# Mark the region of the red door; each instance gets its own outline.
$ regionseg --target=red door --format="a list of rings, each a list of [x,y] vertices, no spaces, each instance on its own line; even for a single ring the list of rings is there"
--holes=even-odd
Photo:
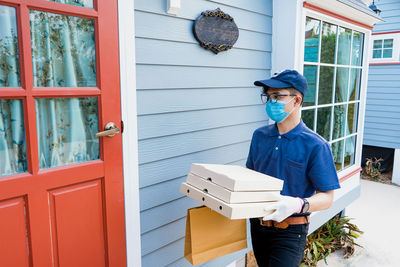
[[[116,131],[102,133],[111,136],[97,137],[96,133],[104,130],[107,123],[112,122],[121,130],[118,46],[117,0],[0,0],[0,266],[75,266],[126,266],[121,134]]]

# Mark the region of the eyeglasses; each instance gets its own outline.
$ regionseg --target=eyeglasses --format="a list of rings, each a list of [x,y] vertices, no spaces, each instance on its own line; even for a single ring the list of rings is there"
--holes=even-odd
[[[277,101],[283,99],[280,97],[291,96],[295,96],[297,95],[289,94],[271,94],[271,95],[263,93],[259,96],[261,96],[261,99],[264,104],[271,100],[271,103],[276,103]]]

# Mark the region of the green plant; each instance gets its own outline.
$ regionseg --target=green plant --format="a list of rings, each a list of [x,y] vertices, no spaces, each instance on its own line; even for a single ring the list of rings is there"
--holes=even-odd
[[[365,167],[363,170],[363,174],[364,174],[370,177],[375,180],[381,174],[379,170],[381,166],[381,164],[380,162],[384,160],[382,158],[376,159],[378,158],[374,157],[374,161],[372,158],[367,158],[366,162]]]
[[[305,256],[300,267],[311,266],[316,266],[318,261],[322,259],[326,262],[326,257],[331,253],[337,250],[344,249],[345,253],[344,258],[349,258],[354,252],[354,246],[362,247],[354,241],[359,235],[363,233],[358,227],[350,222],[351,219],[346,217],[341,217],[337,215],[307,237],[305,252]]]

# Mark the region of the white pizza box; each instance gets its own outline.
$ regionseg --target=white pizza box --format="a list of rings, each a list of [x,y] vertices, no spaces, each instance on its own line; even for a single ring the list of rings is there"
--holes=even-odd
[[[206,206],[230,219],[238,219],[253,218],[262,217],[270,214],[274,211],[265,212],[264,208],[277,202],[261,202],[249,203],[229,204],[202,191],[186,183],[182,183],[180,190],[181,193]]]
[[[214,183],[233,191],[281,191],[283,186],[283,180],[240,166],[234,165],[212,164],[202,164],[192,163],[190,172]]]
[[[276,201],[279,199],[280,191],[231,191],[219,185],[209,181],[201,177],[191,173],[189,173],[187,177],[187,183],[217,198],[222,200],[227,203],[238,203],[257,202],[261,202]]]

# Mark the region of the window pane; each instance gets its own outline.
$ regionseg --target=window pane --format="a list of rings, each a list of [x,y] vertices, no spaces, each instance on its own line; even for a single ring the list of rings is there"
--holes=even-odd
[[[308,110],[302,110],[301,115],[303,121],[306,125],[306,126],[312,130],[314,130],[314,123],[315,109],[312,109]]]
[[[347,119],[348,127],[347,134],[351,134],[357,132],[358,114],[358,103],[353,103],[348,105],[348,112]]]
[[[336,170],[338,171],[342,169],[342,162],[343,152],[344,140],[343,140],[336,142],[332,143],[332,152],[335,164]]]
[[[362,65],[363,47],[364,35],[365,34],[354,31],[353,32],[353,38],[352,57],[352,63],[350,64],[360,66]]]
[[[334,140],[340,138],[344,136],[345,126],[345,105],[339,105],[334,107],[334,118],[333,123],[334,121],[333,130],[333,135],[332,139]]]
[[[338,49],[337,60],[337,64],[348,65],[350,64],[350,60],[351,42],[351,30],[345,28],[339,27]]]
[[[335,93],[335,103],[347,101],[348,86],[349,74],[349,68],[344,68],[338,67],[337,70],[336,78]]]
[[[361,69],[351,69],[350,78],[350,82],[349,95],[350,93],[349,101],[358,100],[360,99],[360,93],[361,75]]]
[[[89,19],[55,14],[34,10],[30,11],[32,55],[34,87],[96,87],[96,58],[94,28],[94,19]]]
[[[98,130],[98,106],[96,97],[83,97],[81,98],[44,98],[36,99],[36,110],[38,134],[38,140],[40,168],[47,168],[60,166],[99,159],[99,142],[95,134]]]
[[[385,39],[384,42],[384,46],[382,47],[387,48],[393,48],[393,39]]]
[[[307,17],[306,19],[305,34],[305,46],[304,57],[304,61],[314,62],[318,62],[319,39],[320,29],[320,21]]]
[[[93,8],[93,0],[46,0],[49,1],[61,3],[73,5],[78,6],[84,7]]]
[[[337,27],[338,26],[323,22],[322,31],[321,58],[321,62],[324,63],[334,63],[335,50],[336,44],[336,37]]]
[[[383,49],[383,58],[391,58],[392,56],[392,49]]]
[[[12,7],[4,6],[0,5],[0,87],[20,87],[20,77],[19,56],[18,39],[17,32],[16,13],[16,9]]]
[[[0,99],[0,177],[17,173],[26,172],[28,168],[27,163],[26,146],[24,122],[23,105],[22,100],[14,99]]]
[[[330,138],[331,116],[331,108],[333,107],[325,107],[323,108],[319,108],[317,112],[317,133],[327,140],[328,142]]]
[[[374,49],[373,52],[373,58],[381,58],[382,56],[382,49]]]
[[[374,49],[378,48],[382,48],[382,40],[374,40],[373,47]]]
[[[308,89],[304,98],[303,106],[310,106],[315,105],[316,88],[317,70],[317,66],[309,66],[305,65],[304,68],[304,75],[307,81],[308,87]]]
[[[332,95],[334,67],[321,66],[320,68],[319,87],[318,104],[325,104],[332,103]]]
[[[356,141],[356,136],[351,136],[353,137],[347,138],[345,140],[345,152],[344,163],[344,167],[350,166],[354,164],[355,163],[355,159]]]

